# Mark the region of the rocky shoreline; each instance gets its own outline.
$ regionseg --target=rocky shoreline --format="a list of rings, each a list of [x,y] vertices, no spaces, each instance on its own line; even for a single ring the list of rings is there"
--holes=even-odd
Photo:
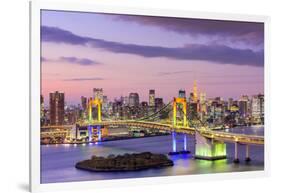
[[[85,170],[93,172],[111,172],[132,171],[136,171],[148,169],[153,168],[158,168],[172,166],[174,165],[172,160],[169,159],[166,155],[162,154],[153,154],[150,152],[144,152],[142,153],[138,153],[119,155],[110,155],[107,157],[92,156],[92,158],[88,160],[84,160],[77,163],[76,163],[75,167],[78,169]]]

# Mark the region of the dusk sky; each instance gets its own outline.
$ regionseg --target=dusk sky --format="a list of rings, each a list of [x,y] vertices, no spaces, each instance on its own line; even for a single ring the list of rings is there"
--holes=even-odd
[[[178,89],[185,89],[188,94],[192,91],[193,81],[197,79],[198,91],[207,93],[207,98],[220,96],[225,99],[232,97],[238,99],[242,94],[252,95],[264,92],[264,27],[262,23],[257,23],[222,21],[157,17],[102,14],[75,12],[51,11],[44,10],[41,14],[41,33],[42,49],[41,53],[42,71],[42,91],[47,105],[50,92],[59,91],[64,92],[67,104],[75,104],[80,103],[80,96],[93,96],[93,88],[103,88],[105,94],[112,100],[121,96],[128,96],[130,92],[138,92],[142,101],[148,101],[148,89],[156,89],[156,97],[163,97],[166,103],[179,94]]]

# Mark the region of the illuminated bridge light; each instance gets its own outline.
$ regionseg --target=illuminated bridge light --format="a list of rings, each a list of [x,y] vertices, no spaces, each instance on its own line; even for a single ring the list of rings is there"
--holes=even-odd
[[[176,146],[176,133],[174,130],[172,133],[172,138],[173,148],[173,152],[176,152],[177,151]]]
[[[184,151],[187,151],[187,135],[185,133],[184,138]]]

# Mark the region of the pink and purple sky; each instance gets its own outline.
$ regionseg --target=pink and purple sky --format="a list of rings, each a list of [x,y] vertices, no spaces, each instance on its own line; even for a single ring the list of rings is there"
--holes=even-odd
[[[196,78],[199,92],[205,92],[208,98],[220,96],[225,99],[232,97],[238,99],[242,94],[252,95],[264,92],[264,23],[257,23],[174,18],[121,15],[42,10],[41,15],[41,33],[42,93],[45,98],[45,103],[48,104],[49,93],[57,90],[65,93],[67,104],[75,104],[80,103],[80,96],[93,96],[93,88],[103,88],[105,94],[112,100],[121,96],[128,96],[130,92],[138,92],[142,101],[148,101],[148,89],[156,89],[156,97],[163,97],[166,103],[179,94],[178,89],[185,89],[188,94],[192,91],[193,82]]]

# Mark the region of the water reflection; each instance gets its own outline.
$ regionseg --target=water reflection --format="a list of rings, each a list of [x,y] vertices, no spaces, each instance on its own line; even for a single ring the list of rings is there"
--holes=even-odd
[[[197,160],[193,158],[195,148],[194,143],[194,136],[188,136],[188,148],[191,152],[191,154],[182,154],[170,156],[174,163],[174,167],[169,167],[158,169],[151,169],[143,171],[133,172],[120,172],[94,173],[78,170],[74,167],[76,162],[86,159],[88,159],[93,155],[106,156],[110,154],[119,154],[139,152],[150,151],[154,153],[162,153],[166,154],[172,150],[172,143],[171,136],[159,136],[146,138],[104,142],[100,144],[70,145],[57,145],[41,146],[41,183],[69,182],[74,181],[97,180],[111,179],[130,178],[142,177],[163,176],[177,175],[198,174],[225,172],[263,170],[264,166],[263,157],[264,159],[264,148],[260,146],[250,146],[250,154],[253,161],[248,164],[244,162],[245,156],[245,146],[239,145],[239,150],[238,155],[241,163],[238,165],[233,164],[234,146],[233,144],[227,144],[227,151],[228,159],[212,161],[201,160]],[[255,132],[259,134],[263,134],[263,128],[254,127],[252,128],[230,129],[230,131],[251,134]],[[183,150],[183,135],[178,135],[178,150]]]

